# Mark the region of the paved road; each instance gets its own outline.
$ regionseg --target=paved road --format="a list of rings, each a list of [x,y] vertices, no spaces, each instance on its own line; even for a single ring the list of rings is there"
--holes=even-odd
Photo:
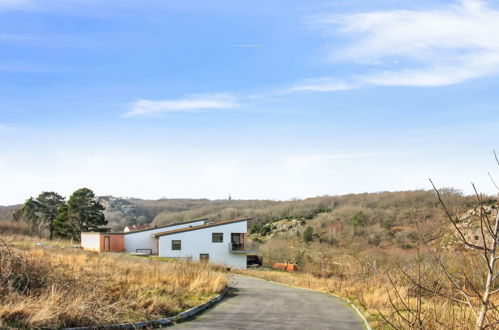
[[[234,275],[230,285],[235,288],[234,294],[192,320],[179,324],[174,327],[179,329],[364,329],[363,323],[354,310],[343,301],[324,293],[288,287],[263,280],[239,275]]]

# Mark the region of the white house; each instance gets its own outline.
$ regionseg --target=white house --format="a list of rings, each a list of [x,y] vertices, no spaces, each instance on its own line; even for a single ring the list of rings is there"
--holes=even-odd
[[[175,229],[169,228],[152,235],[158,240],[159,256],[181,259],[208,261],[217,264],[222,264],[232,268],[246,269],[247,265],[247,253],[255,253],[256,248],[255,244],[247,240],[247,222],[251,219],[235,219],[212,223],[205,223],[194,226]]]
[[[145,229],[123,233],[124,237],[124,243],[125,251],[131,253],[139,252],[143,252],[151,254],[158,254],[158,239],[152,235],[154,234],[183,228],[187,228],[201,225],[205,225],[207,219],[200,219],[181,223],[177,223],[173,224]]]

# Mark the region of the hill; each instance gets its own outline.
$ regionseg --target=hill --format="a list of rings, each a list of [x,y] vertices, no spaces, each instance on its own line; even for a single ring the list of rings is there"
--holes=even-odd
[[[23,206],[21,205],[13,205],[9,206],[0,206],[0,221],[8,221],[12,220],[12,216],[15,211],[21,207]]]

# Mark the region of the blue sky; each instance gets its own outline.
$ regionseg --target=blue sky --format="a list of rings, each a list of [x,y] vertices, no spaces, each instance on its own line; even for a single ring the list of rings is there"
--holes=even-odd
[[[452,186],[470,193],[470,181],[486,194],[495,192],[486,172],[499,175],[491,150],[498,148],[499,70],[499,7],[491,1],[421,1],[397,0],[275,1],[173,0],[165,1],[91,0],[0,0],[0,205],[18,203],[42,191],[54,190],[66,195],[84,185],[97,193],[146,198],[177,197],[238,198],[277,199],[357,192],[429,188],[428,176],[440,186]]]

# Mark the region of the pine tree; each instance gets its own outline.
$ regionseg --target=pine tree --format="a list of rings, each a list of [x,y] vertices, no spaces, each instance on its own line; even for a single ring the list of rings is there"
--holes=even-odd
[[[59,207],[56,218],[54,222],[55,233],[57,237],[67,238],[71,238],[77,235],[75,233],[77,230],[77,225],[73,223],[73,224],[69,222],[68,213],[68,204],[64,204]]]
[[[30,197],[24,204],[20,211],[15,214],[15,218],[18,220],[22,220],[28,223],[31,232],[39,235],[43,233],[43,231],[48,230],[49,234],[49,239],[53,239],[54,229],[54,223],[59,206],[65,203],[64,198],[60,195],[54,192],[42,192],[38,197],[34,198]]]
[[[61,205],[65,204],[64,197],[54,192],[42,192],[36,199],[38,212],[38,216],[40,217],[41,221],[48,230],[49,232],[49,239],[51,240],[54,235],[54,222],[58,213],[58,210]]]
[[[106,229],[101,227],[107,224],[103,213],[104,208],[100,203],[95,200],[95,195],[91,189],[83,188],[74,192],[70,197],[65,207],[61,207],[58,211],[56,224],[58,236],[72,238],[79,241],[81,232],[96,231],[96,232],[105,231]]]

